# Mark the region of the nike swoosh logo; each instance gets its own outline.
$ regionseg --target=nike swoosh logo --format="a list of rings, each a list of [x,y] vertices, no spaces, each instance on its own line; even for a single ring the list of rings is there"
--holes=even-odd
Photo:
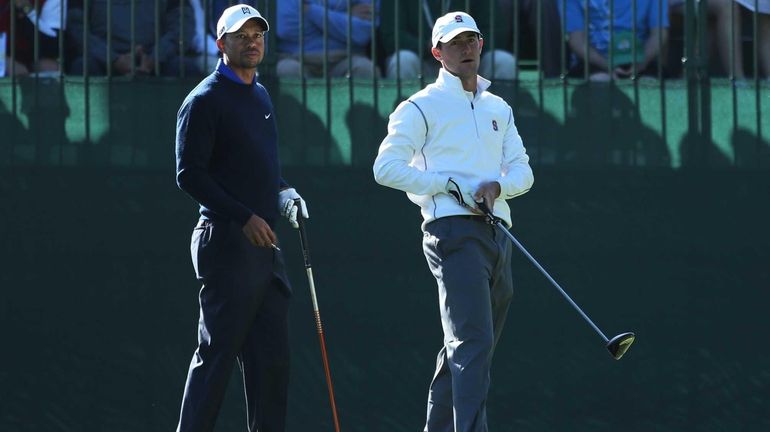
[[[264,117],[265,119],[269,119],[272,113],[267,113],[269,114],[265,114]]]

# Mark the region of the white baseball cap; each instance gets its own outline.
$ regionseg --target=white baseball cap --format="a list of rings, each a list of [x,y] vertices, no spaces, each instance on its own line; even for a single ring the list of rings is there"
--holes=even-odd
[[[449,41],[462,32],[471,31],[481,35],[481,33],[474,19],[468,14],[464,12],[450,12],[437,19],[434,25],[432,35],[432,46],[437,48],[438,42],[445,43]]]
[[[265,27],[265,31],[269,31],[269,25],[266,19],[252,6],[244,4],[238,4],[227,8],[223,11],[222,15],[219,19],[217,25],[217,40],[221,39],[224,34],[234,32],[240,29],[244,23],[250,19],[256,19],[261,20]]]

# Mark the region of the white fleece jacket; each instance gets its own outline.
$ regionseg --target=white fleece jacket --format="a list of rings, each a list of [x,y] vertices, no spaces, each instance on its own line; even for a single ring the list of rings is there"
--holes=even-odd
[[[380,184],[407,192],[409,199],[420,207],[423,218],[422,229],[429,222],[438,218],[455,215],[469,215],[473,213],[459,205],[455,199],[446,193],[446,183],[451,176],[462,186],[469,187],[472,194],[484,181],[498,181],[501,187],[501,194],[494,204],[494,214],[512,226],[510,209],[505,200],[526,193],[533,184],[533,173],[528,163],[529,159],[515,125],[511,107],[501,98],[486,91],[491,82],[479,76],[476,95],[465,91],[459,79],[442,68],[436,81],[400,104],[389,118],[388,133],[381,144],[373,168],[375,180]]]

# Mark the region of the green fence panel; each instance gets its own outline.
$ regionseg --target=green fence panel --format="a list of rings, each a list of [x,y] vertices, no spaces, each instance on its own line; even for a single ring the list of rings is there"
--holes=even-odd
[[[767,170],[770,166],[770,87],[734,87],[729,81],[715,81],[692,99],[693,87],[677,80],[648,81],[609,84],[587,82],[568,84],[559,80],[498,82],[491,89],[512,104],[517,124],[534,165],[657,167],[728,167]],[[168,147],[174,138],[175,116],[183,98],[198,79],[84,79],[68,77],[61,79],[0,80],[0,125],[4,132],[0,140],[0,164],[7,166],[41,165],[126,167],[163,169],[169,166]],[[419,82],[324,80],[281,80],[264,78],[276,105],[283,161],[289,166],[370,166],[386,130],[388,116],[399,103],[419,89]],[[706,94],[712,102],[700,97]]]

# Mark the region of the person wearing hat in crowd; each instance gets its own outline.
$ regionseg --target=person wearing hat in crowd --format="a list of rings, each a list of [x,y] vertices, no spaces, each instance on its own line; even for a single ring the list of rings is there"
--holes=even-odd
[[[189,367],[177,431],[212,431],[236,360],[242,372],[247,405],[248,431],[281,432],[285,430],[289,371],[288,306],[291,290],[274,227],[281,214],[297,227],[297,217],[308,217],[305,201],[281,177],[278,155],[275,113],[268,91],[256,81],[256,70],[265,53],[264,36],[270,25],[254,7],[240,4],[225,9],[217,25],[217,45],[223,54],[216,69],[196,86],[185,99],[178,113],[176,143],[176,173],[178,186],[200,205],[200,219],[192,234],[191,253],[196,276],[202,283],[199,299],[198,345]]]
[[[533,175],[527,154],[514,122],[512,109],[504,100],[488,91],[491,82],[477,74],[484,42],[474,18],[463,12],[450,12],[436,20],[432,34],[432,54],[442,65],[436,81],[401,103],[390,116],[387,135],[381,143],[373,168],[375,180],[382,185],[405,191],[409,199],[420,207],[423,218],[423,250],[430,269],[437,281],[443,340],[429,391],[425,432],[487,432],[487,422],[485,405],[490,384],[490,368],[493,352],[502,330],[513,292],[511,264],[512,245],[496,227],[488,222],[477,203],[482,202],[510,227],[511,215],[507,200],[527,192],[533,184]]]

